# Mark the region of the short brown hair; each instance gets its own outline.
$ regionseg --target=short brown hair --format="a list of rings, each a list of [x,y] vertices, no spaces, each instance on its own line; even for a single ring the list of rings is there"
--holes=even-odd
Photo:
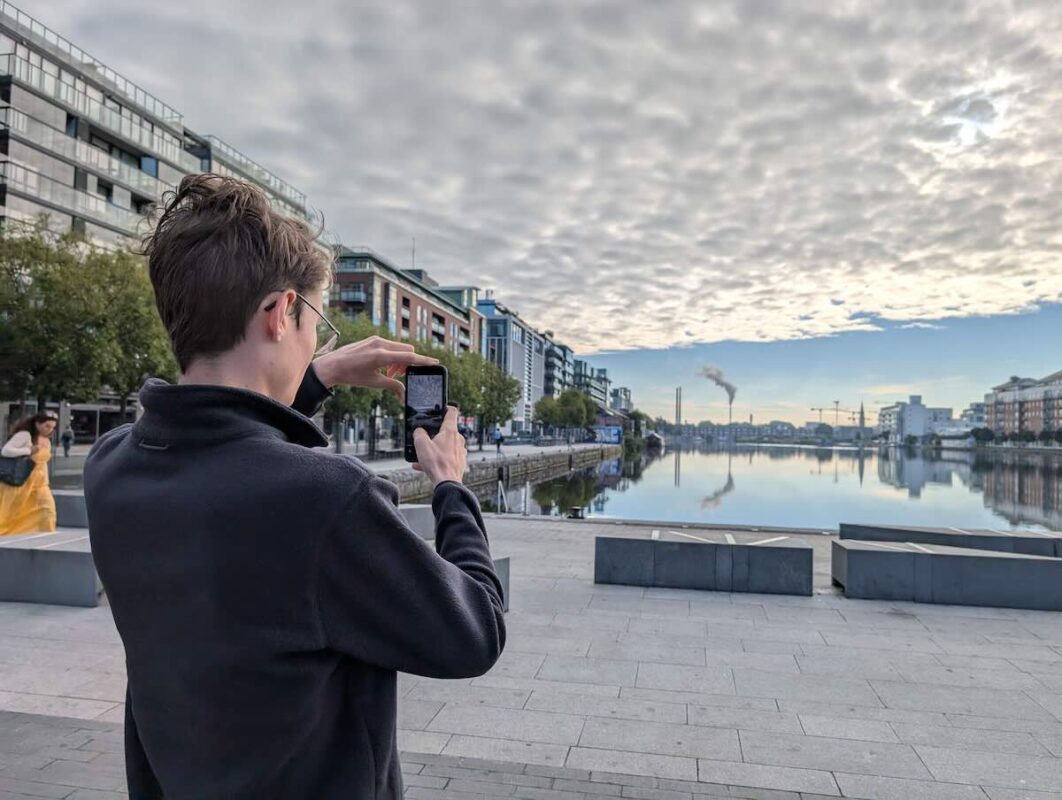
[[[195,357],[221,354],[240,343],[261,299],[271,292],[290,288],[302,294],[324,286],[330,276],[331,262],[315,245],[316,236],[305,222],[276,213],[263,192],[247,182],[211,174],[185,176],[176,190],[165,194],[155,228],[142,240],[158,310],[167,331],[180,369],[185,372]]]

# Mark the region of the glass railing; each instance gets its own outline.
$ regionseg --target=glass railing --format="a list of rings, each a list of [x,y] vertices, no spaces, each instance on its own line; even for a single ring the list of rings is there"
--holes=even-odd
[[[211,135],[207,137],[210,144],[213,156],[220,158],[225,163],[268,188],[280,196],[296,204],[301,209],[305,209],[307,196],[227,143],[215,136]]]
[[[14,108],[0,106],[0,128],[8,128],[52,152],[88,167],[139,193],[155,199],[173,187],[131,165],[124,163],[82,140],[70,136]]]
[[[200,172],[200,160],[184,150],[176,139],[145,127],[124,116],[119,111],[107,107],[54,76],[47,73],[14,54],[0,55],[0,74],[9,75],[73,109],[83,116],[101,125],[149,151],[160,156],[190,172]]]
[[[113,205],[104,198],[84,192],[58,182],[13,162],[0,162],[0,181],[13,190],[43,201],[65,211],[120,229],[127,235],[133,236],[139,232],[138,227],[145,218],[130,210]]]
[[[149,113],[166,122],[180,124],[183,118],[181,114],[135,84],[129,81],[61,36],[9,3],[0,0],[0,16],[7,25],[24,32],[50,50],[60,54],[78,66],[81,71],[94,77],[128,98]]]

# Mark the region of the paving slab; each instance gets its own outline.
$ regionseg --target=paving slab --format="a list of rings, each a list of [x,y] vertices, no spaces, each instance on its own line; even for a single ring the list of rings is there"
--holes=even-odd
[[[1054,557],[1062,556],[1062,533],[1030,531],[1026,532],[985,529],[966,529],[954,527],[920,527],[840,523],[839,528],[839,538],[900,543],[934,544],[975,549]]]
[[[508,650],[496,669],[479,678],[450,682],[400,675],[400,746],[412,776],[408,797],[608,797],[562,780],[616,788],[611,796],[656,798],[741,797],[757,800],[813,800],[845,794],[870,800],[899,798],[1038,800],[1062,791],[1053,783],[1062,758],[1062,686],[1052,683],[1062,672],[1062,613],[845,599],[817,572],[813,597],[594,585],[594,537],[628,527],[615,523],[487,517],[495,556],[512,558]],[[108,607],[82,608],[0,602],[0,777],[73,791],[121,795],[122,733],[124,658]],[[1035,783],[1017,786],[1005,765],[1014,759]],[[804,537],[821,561],[828,554],[831,538]],[[26,743],[30,751],[6,754],[5,744]],[[90,786],[56,782],[84,774]],[[58,759],[68,764],[47,774],[43,770]],[[38,710],[32,716],[3,708]],[[441,773],[420,776],[421,766]],[[71,748],[84,752],[56,759]],[[6,774],[14,765],[25,775]]]

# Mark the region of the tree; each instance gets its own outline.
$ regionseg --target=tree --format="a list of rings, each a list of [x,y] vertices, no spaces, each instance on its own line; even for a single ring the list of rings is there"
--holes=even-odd
[[[1062,444],[1062,427],[1061,429],[1056,430],[1054,434],[1055,440],[1057,443]]]
[[[1034,432],[1030,431],[1022,431],[1020,437],[1021,441],[1027,443],[1031,443],[1036,441],[1037,436]]]
[[[483,388],[478,410],[478,414],[482,430],[508,421],[512,416],[513,408],[521,393],[521,386],[518,381],[502,372],[496,365],[477,356],[473,361],[479,365],[479,385]]]
[[[124,421],[129,396],[138,390],[146,378],[154,376],[173,381],[177,373],[177,366],[171,350],[168,337],[156,310],[153,290],[143,259],[123,251],[113,253],[97,251],[89,254],[85,268],[85,280],[94,281],[102,295],[106,311],[105,330],[119,354],[102,372],[102,379],[119,397],[121,417]]]
[[[1045,428],[1039,433],[1038,438],[1042,443],[1047,444],[1054,440],[1055,432]]]
[[[560,408],[557,400],[553,397],[548,395],[543,397],[535,404],[534,411],[534,417],[535,421],[548,428],[552,428],[558,426],[560,418]]]
[[[909,434],[904,437],[904,444],[909,447],[912,447],[918,443],[917,437],[911,434]]]
[[[564,391],[557,400],[559,410],[558,423],[563,426],[580,428],[585,426],[593,419],[593,415],[596,411],[596,405],[590,410],[592,403],[589,397],[582,392],[573,388]]]
[[[87,248],[69,236],[55,236],[41,223],[35,226],[6,227],[0,234],[0,361],[5,367],[0,373],[0,391],[4,396],[20,398],[34,397],[41,406],[48,399],[90,400],[98,396],[106,373],[112,372],[123,356],[121,345],[108,333],[109,315],[104,292],[85,271]]]
[[[648,415],[634,408],[628,415],[628,418],[631,422],[633,435],[637,437],[642,437],[646,432],[649,421]]]
[[[984,427],[971,429],[970,434],[977,444],[981,445],[990,443],[994,441],[996,437],[994,432],[990,428]]]
[[[374,401],[384,409],[384,413],[390,416],[397,416],[403,413],[400,402],[391,394],[378,389],[358,388],[346,386],[339,386],[334,388],[334,395],[325,403],[325,414],[335,421],[341,420],[346,416],[365,420],[370,417]],[[362,316],[352,319],[344,315],[339,314],[329,317],[340,332],[337,347],[366,339],[375,335],[384,336],[385,332],[373,325],[368,317]]]

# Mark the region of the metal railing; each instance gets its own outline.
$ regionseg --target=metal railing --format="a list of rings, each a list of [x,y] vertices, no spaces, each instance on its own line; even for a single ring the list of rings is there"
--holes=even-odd
[[[183,115],[142,88],[125,78],[18,8],[7,2],[0,0],[0,22],[21,32],[76,64],[80,70],[120,93],[151,114],[166,122],[181,124]]]
[[[306,195],[256,162],[216,136],[211,135],[207,136],[213,155],[220,155],[222,161],[290,201],[296,204],[304,211],[306,206]]]
[[[35,171],[9,161],[0,162],[0,183],[6,184],[10,189],[42,201],[68,213],[72,213],[121,230],[125,235],[133,236],[138,233],[138,227],[144,219],[141,215],[108,202],[105,198],[62,184]]]
[[[81,115],[96,122],[132,142],[180,166],[190,172],[200,172],[200,160],[184,150],[175,137],[145,127],[114,109],[108,107],[55,76],[47,73],[14,54],[0,55],[0,74],[9,75],[73,109]]]
[[[124,163],[84,141],[71,136],[36,119],[15,108],[0,106],[0,128],[7,128],[21,135],[35,144],[66,158],[77,162],[137,192],[156,199],[173,187],[129,164]]]

